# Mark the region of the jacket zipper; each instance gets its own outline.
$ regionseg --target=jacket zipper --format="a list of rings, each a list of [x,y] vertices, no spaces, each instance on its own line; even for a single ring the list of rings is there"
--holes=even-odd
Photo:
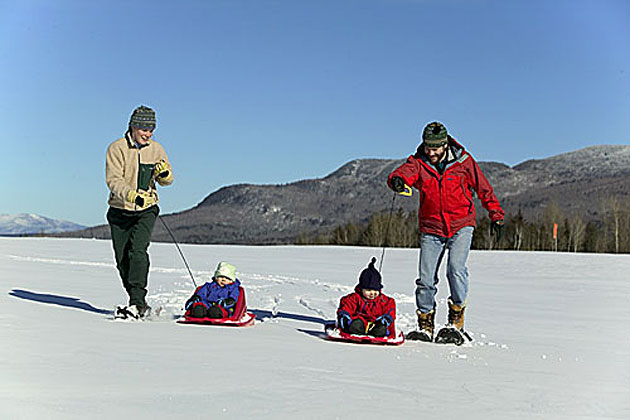
[[[140,173],[141,158],[140,153],[140,148],[137,148],[137,153],[138,161],[136,179],[136,190],[137,194],[139,192],[138,177]],[[137,210],[137,205],[134,199],[134,211]]]
[[[444,215],[445,211],[444,205],[443,202],[443,189],[442,182],[444,178],[444,174],[440,175],[439,174],[438,181],[439,188],[440,204],[440,215],[442,219],[444,226],[446,230],[446,235],[448,238],[448,232],[449,234],[450,230],[448,226]]]
[[[466,192],[467,190],[464,185],[463,180],[460,182],[463,192],[463,193],[466,198],[469,202],[469,208],[468,212],[469,214],[472,212],[473,202],[471,198],[469,197],[468,196]]]
[[[438,181],[439,190],[440,210],[440,216],[445,227],[447,236],[450,231],[449,227],[447,225],[446,220],[444,216],[444,208],[442,198],[442,182],[443,178],[446,173],[446,167],[443,174],[439,174],[436,169],[432,168],[427,164],[423,162],[427,167],[430,171],[428,172],[431,173],[431,171]]]

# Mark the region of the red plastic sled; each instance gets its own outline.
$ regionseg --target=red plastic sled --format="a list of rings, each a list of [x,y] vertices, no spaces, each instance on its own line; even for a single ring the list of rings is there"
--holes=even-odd
[[[328,340],[364,344],[387,345],[397,346],[403,344],[405,340],[404,334],[400,331],[396,331],[396,335],[387,337],[376,337],[364,335],[354,335],[346,333],[337,328],[336,325],[331,323],[325,325],[325,338]]]
[[[183,319],[179,319],[176,323],[185,324],[192,324],[209,325],[241,327],[248,326],[253,326],[255,322],[255,315],[247,311],[245,293],[243,288],[239,286],[239,297],[236,303],[234,314],[228,318],[196,318],[185,315]]]

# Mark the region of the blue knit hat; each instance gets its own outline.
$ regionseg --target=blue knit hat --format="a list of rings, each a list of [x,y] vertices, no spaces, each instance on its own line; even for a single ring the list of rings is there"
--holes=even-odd
[[[374,266],[376,262],[376,258],[372,257],[371,261],[366,269],[361,272],[359,279],[359,285],[358,285],[360,289],[380,290],[383,288],[381,275],[378,271]]]

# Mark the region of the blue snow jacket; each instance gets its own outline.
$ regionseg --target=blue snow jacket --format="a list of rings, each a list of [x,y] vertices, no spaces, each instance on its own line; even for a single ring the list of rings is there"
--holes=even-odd
[[[187,302],[187,307],[191,304],[197,302],[202,302],[207,307],[217,304],[226,308],[231,307],[238,301],[240,282],[237,278],[233,283],[222,287],[214,281],[205,283],[205,284],[197,288],[192,298]],[[233,302],[232,305],[225,305],[224,301],[229,298],[233,298]]]

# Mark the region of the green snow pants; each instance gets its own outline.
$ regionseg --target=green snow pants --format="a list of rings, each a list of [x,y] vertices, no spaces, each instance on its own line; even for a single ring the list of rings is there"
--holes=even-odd
[[[107,213],[107,220],[110,226],[112,242],[117,266],[123,285],[129,297],[129,305],[146,305],[145,299],[147,292],[149,265],[149,256],[147,252],[155,222],[160,208],[156,205],[142,211],[128,211],[110,207]]]

